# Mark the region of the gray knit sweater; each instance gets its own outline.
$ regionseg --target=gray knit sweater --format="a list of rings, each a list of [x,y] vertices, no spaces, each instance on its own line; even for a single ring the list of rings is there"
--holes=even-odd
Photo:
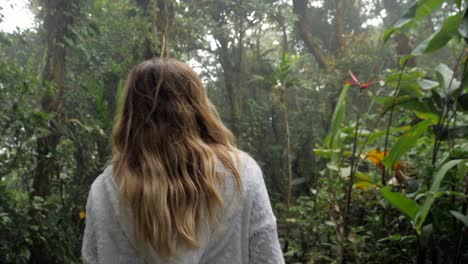
[[[241,175],[243,184],[243,193],[241,198],[238,193],[232,176],[218,161],[218,168],[225,176],[225,183],[220,191],[223,197],[225,206],[218,214],[222,223],[215,228],[208,227],[199,233],[199,240],[201,247],[194,249],[180,249],[177,254],[169,259],[160,257],[152,249],[143,253],[136,250],[132,227],[131,209],[119,207],[119,190],[112,176],[112,168],[108,167],[94,182],[89,193],[86,210],[86,226],[84,234],[82,249],[83,263],[102,263],[106,264],[131,263],[175,263],[179,264],[206,263],[212,264],[225,263],[262,263],[269,264],[284,263],[282,252],[278,241],[276,219],[273,213],[265,185],[261,170],[255,161],[247,154],[242,152],[239,156],[240,165],[236,162],[237,169]]]

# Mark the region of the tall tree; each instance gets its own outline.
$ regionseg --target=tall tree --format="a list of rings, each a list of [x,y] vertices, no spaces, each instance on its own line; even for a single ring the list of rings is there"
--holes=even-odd
[[[171,24],[174,17],[174,1],[170,0],[158,0],[154,1],[150,0],[136,0],[136,3],[145,17],[149,17],[151,20],[150,28],[148,33],[145,37],[144,52],[144,59],[150,59],[154,57],[164,57],[168,55],[169,51],[169,27]]]
[[[46,90],[41,99],[41,107],[43,112],[51,117],[48,123],[49,134],[37,138],[37,159],[33,184],[32,197],[39,196],[44,198],[50,195],[51,191],[51,179],[59,174],[57,149],[60,139],[60,129],[61,125],[60,110],[62,106],[61,96],[63,92],[65,79],[65,69],[67,45],[66,39],[69,34],[71,26],[78,9],[78,0],[42,0],[40,3],[44,14],[43,27],[46,37],[45,63],[41,77],[43,86]],[[48,243],[35,229],[30,231],[33,235],[31,236],[32,244],[30,249],[31,255],[30,263],[53,263],[57,261],[52,256],[45,254],[50,247]],[[40,220],[35,217],[37,213],[33,208],[30,212],[31,218],[30,227],[37,226],[41,226]]]
[[[345,44],[344,34],[345,32],[345,22],[347,7],[348,0],[335,0],[336,9],[335,18],[335,35],[338,46],[337,50],[341,50]]]
[[[383,20],[386,27],[389,27],[395,23],[403,13],[406,8],[408,4],[408,1],[398,0],[382,0],[376,2],[377,8],[380,9],[383,7],[386,11],[387,15]],[[411,53],[414,47],[412,45],[410,37],[404,32],[400,32],[395,38],[397,44],[396,48],[397,54],[402,56]],[[407,65],[412,67],[416,66],[416,62],[415,58],[408,60]]]
[[[204,26],[209,35],[216,46],[215,50],[204,48],[215,56],[221,67],[222,74],[221,79],[223,83],[226,93],[227,104],[229,105],[229,116],[228,121],[230,129],[237,135],[239,134],[242,105],[242,93],[241,89],[247,81],[245,77],[247,73],[245,60],[246,56],[246,47],[250,40],[249,31],[255,32],[255,26],[265,17],[264,12],[260,9],[255,10],[257,2],[250,0],[237,0],[233,1],[201,1],[192,3],[191,8],[204,18]]]
[[[322,50],[320,48],[317,42],[310,29],[307,16],[307,8],[308,0],[293,0],[293,12],[297,15],[298,19],[297,24],[297,28],[299,29],[299,33],[305,45],[309,51],[313,56],[321,69],[326,70],[328,69],[328,65],[326,57]]]
[[[45,13],[43,27],[46,36],[47,46],[45,53],[45,64],[42,74],[42,82],[46,90],[41,100],[42,111],[52,116],[49,125],[50,134],[37,138],[37,164],[33,184],[33,195],[44,197],[50,195],[50,185],[51,177],[58,174],[56,150],[60,137],[59,130],[58,132],[60,122],[59,113],[61,106],[61,96],[64,86],[66,53],[67,45],[66,38],[69,33],[69,29],[73,21],[73,14],[75,14],[78,7],[78,0],[44,0],[40,2]]]

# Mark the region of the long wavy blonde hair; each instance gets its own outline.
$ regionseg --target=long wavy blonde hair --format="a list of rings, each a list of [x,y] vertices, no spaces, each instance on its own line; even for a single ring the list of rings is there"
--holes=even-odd
[[[236,169],[231,154],[236,150],[232,133],[221,122],[215,109],[207,97],[201,82],[196,73],[187,65],[175,59],[151,59],[138,65],[130,73],[126,82],[123,105],[113,132],[113,175],[120,189],[121,199],[127,201],[132,210],[135,238],[139,246],[150,246],[161,256],[173,256],[181,245],[186,245],[193,248],[200,247],[198,237],[201,226],[201,213],[206,212],[210,224],[218,224],[215,212],[216,207],[223,207],[223,200],[217,187],[222,182],[222,176],[216,170],[216,163],[218,159],[231,171],[237,185],[238,191],[242,192],[240,175]]]

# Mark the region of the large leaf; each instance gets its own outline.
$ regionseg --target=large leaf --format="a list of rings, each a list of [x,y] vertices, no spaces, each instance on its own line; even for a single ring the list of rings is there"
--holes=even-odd
[[[443,92],[445,96],[449,96],[455,90],[460,87],[460,82],[454,78],[454,74],[453,72],[447,65],[443,64],[439,64],[436,68],[435,70],[436,70],[437,77]]]
[[[439,86],[439,83],[431,80],[420,78],[422,79],[418,79],[417,82],[420,88],[424,90],[431,90]]]
[[[314,148],[313,150],[316,155],[321,157],[329,159],[333,153],[336,154],[338,154],[342,151],[339,149],[330,149]]]
[[[345,116],[345,99],[348,91],[350,87],[349,85],[345,85],[342,90],[338,99],[332,118],[331,129],[325,140],[324,144],[325,148],[334,149],[334,146],[338,146],[340,139],[339,141],[339,136],[341,125]]]
[[[413,27],[416,24],[441,6],[444,2],[444,0],[418,0],[410,7],[396,23],[393,27],[389,29],[384,32],[384,41],[387,41],[391,35],[400,29],[409,27]]]
[[[394,106],[400,108],[412,111],[422,119],[432,119],[433,123],[437,123],[438,119],[439,112],[438,107],[435,101],[431,98],[414,97],[406,95],[402,95],[395,99],[391,97],[373,97],[372,99],[378,103],[383,105],[385,109],[390,109]]]
[[[411,95],[415,97],[419,97],[423,95],[423,91],[419,85],[418,80],[424,77],[425,73],[421,71],[417,70],[412,70],[404,73],[398,72],[391,73],[385,80],[385,84],[396,89],[399,88],[403,94]]]
[[[400,193],[395,192],[391,192],[387,187],[381,189],[380,192],[382,195],[391,205],[399,210],[409,217],[411,220],[415,220],[416,215],[420,208],[419,204],[417,203],[413,200],[405,196]]]
[[[461,20],[463,14],[459,13],[458,14],[448,17],[443,24],[439,31],[436,32],[417,46],[409,55],[405,56],[400,60],[400,64],[403,65],[407,62],[406,61],[413,57],[433,52],[443,47],[452,39],[458,37],[459,33],[459,27]]]
[[[425,132],[430,124],[431,126],[431,120],[426,120],[421,122],[416,125],[410,130],[398,138],[397,142],[390,148],[390,152],[388,156],[383,159],[382,163],[388,168],[392,168],[393,164],[398,160],[399,160],[401,156],[408,152],[416,143],[421,134]]]
[[[434,192],[438,192],[440,188],[440,185],[446,174],[450,169],[456,166],[461,162],[465,160],[451,160],[442,165],[440,169],[439,169],[434,177],[433,181],[431,185],[430,191],[436,193]]]
[[[387,76],[385,80],[385,84],[390,86],[394,88],[397,88],[399,83],[401,84],[399,85],[404,85],[412,83],[417,83],[417,80],[425,76],[424,72],[418,69],[410,69],[409,71],[402,73],[400,71],[396,71],[392,72]]]
[[[386,133],[386,129],[382,129],[380,130],[376,130],[373,132],[366,138],[361,139],[363,144],[365,142],[362,140],[366,140],[366,142],[368,145],[373,144],[376,140],[385,138]],[[391,127],[390,129],[390,133],[399,133],[409,131],[407,130],[411,129],[411,126],[403,126],[401,127]]]
[[[467,171],[467,167],[466,162],[461,162],[458,166],[457,175],[457,179],[460,181],[462,181],[465,176]]]
[[[426,198],[423,204],[417,213],[415,220],[415,225],[417,233],[420,234],[422,227],[431,208],[434,202],[437,197],[437,194],[440,188],[441,183],[448,171],[457,165],[464,160],[451,160],[444,164],[437,172],[434,177],[430,190],[426,194]]]
[[[438,32],[437,32],[432,35],[427,39],[420,44],[412,53],[415,56],[424,54],[432,52],[437,50],[441,48],[447,44],[451,39],[458,36],[458,28],[461,22],[462,15],[459,13],[454,15],[447,18]]]
[[[401,108],[421,113],[433,114],[437,116],[439,113],[437,107],[431,98],[423,98],[405,97],[401,97],[401,101],[397,99],[397,107],[401,107]],[[391,105],[387,106],[391,108]]]
[[[299,58],[298,56],[287,54],[286,54],[282,56],[282,57],[276,64],[274,68],[274,72],[273,76],[275,80],[279,82],[284,86],[286,85],[293,69],[296,63],[298,62]]]

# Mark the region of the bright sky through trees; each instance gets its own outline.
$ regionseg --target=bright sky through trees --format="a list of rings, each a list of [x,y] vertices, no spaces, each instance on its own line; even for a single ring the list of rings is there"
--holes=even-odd
[[[23,0],[0,0],[0,20],[1,18],[0,26],[0,30],[11,33],[18,29],[23,30],[34,26],[34,16],[27,6],[27,1]]]
[[[23,30],[34,26],[34,17],[33,13],[28,9],[28,0],[0,0],[0,31],[12,33],[18,29]],[[373,18],[363,23],[363,27],[366,27],[374,25],[378,25],[382,22],[380,18]],[[316,4],[312,3],[313,6],[320,6],[319,2],[314,2]],[[383,14],[384,18],[387,14]]]

